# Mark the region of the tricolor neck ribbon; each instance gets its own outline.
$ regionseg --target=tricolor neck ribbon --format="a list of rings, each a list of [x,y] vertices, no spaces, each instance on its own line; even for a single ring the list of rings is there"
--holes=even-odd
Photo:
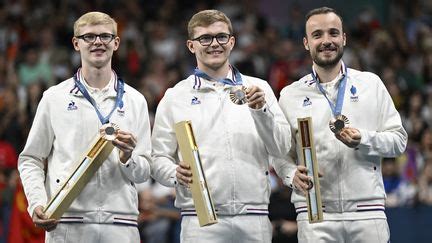
[[[109,122],[109,120],[111,116],[117,107],[123,108],[123,103],[122,99],[124,92],[124,81],[120,78],[117,75],[114,71],[113,71],[115,78],[116,76],[117,87],[117,91],[116,100],[113,108],[110,113],[106,116],[104,117],[99,110],[95,101],[90,95],[85,87],[81,81],[81,69],[79,69],[74,76],[75,85],[77,86],[79,90],[87,100],[91,103],[95,110],[102,124],[110,123]]]
[[[333,116],[336,117],[340,115],[342,110],[344,98],[345,89],[347,80],[347,68],[343,62],[342,63],[341,70],[342,74],[342,78],[341,79],[338,86],[338,92],[336,102],[336,104],[333,104],[326,94],[326,93],[319,81],[319,78],[314,68],[312,66],[312,75],[320,91],[325,97],[327,100],[332,111]]]
[[[194,73],[195,77],[201,78],[218,82],[228,85],[232,85],[233,86],[238,85],[242,85],[242,78],[240,73],[238,70],[238,69],[231,65],[230,67],[232,71],[232,79],[227,78],[219,79],[213,78],[209,76],[209,75],[197,68],[195,68]]]

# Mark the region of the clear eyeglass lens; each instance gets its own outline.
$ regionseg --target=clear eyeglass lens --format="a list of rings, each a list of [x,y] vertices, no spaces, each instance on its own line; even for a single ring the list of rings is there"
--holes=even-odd
[[[202,36],[199,40],[199,42],[203,45],[208,45],[212,42],[213,38],[212,36]]]
[[[113,38],[114,37],[110,34],[101,34],[100,37],[101,41],[106,43],[107,42],[111,41]]]
[[[217,35],[216,37],[217,41],[221,44],[225,44],[227,43],[229,39],[229,35],[221,34],[222,35]]]
[[[220,44],[224,44],[228,43],[230,36],[229,34],[219,34],[215,36],[208,35],[204,35],[194,40],[198,40],[203,46],[207,46],[211,44],[213,41],[213,39],[217,39],[215,40]]]
[[[114,37],[114,35],[107,33],[103,33],[98,35],[89,33],[91,34],[86,34],[82,35],[82,39],[87,42],[90,43],[94,43],[96,40],[98,36],[102,42],[105,43],[105,44],[110,42]]]

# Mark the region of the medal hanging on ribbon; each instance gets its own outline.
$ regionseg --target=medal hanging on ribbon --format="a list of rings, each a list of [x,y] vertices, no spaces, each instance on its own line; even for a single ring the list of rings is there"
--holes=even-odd
[[[246,87],[242,85],[242,78],[240,72],[233,66],[231,66],[233,77],[232,79],[227,78],[221,79],[216,79],[209,76],[209,75],[202,71],[197,68],[196,68],[194,73],[196,77],[203,78],[207,80],[211,80],[232,86],[230,89],[230,99],[234,104],[241,105],[247,103],[246,92],[247,88]]]
[[[335,119],[330,121],[329,124],[330,130],[334,133],[340,133],[345,126],[349,124],[349,121],[347,117],[343,115],[340,115],[335,118]]]
[[[313,69],[312,74],[320,91],[326,98],[331,109],[334,118],[329,121],[329,127],[332,132],[336,134],[340,133],[344,127],[346,127],[349,123],[349,119],[345,115],[341,114],[342,109],[343,105],[345,90],[347,79],[347,68],[342,61],[342,77],[339,83],[338,88],[338,92],[336,102],[337,103],[333,104],[326,94],[326,92],[322,86],[319,82],[317,75]]]
[[[77,86],[79,90],[87,100],[91,103],[95,110],[98,116],[98,117],[102,124],[106,124],[109,123],[109,120],[111,116],[117,107],[123,108],[123,103],[122,99],[124,91],[124,83],[122,79],[118,78],[115,72],[114,73],[115,78],[116,76],[117,87],[117,91],[116,100],[113,108],[110,113],[106,116],[104,117],[99,110],[95,101],[90,95],[80,80],[81,78],[81,72],[80,74],[81,69],[80,68],[74,76],[75,85]]]
[[[112,141],[117,137],[119,131],[119,127],[117,124],[111,123],[105,123],[100,129],[100,131],[101,137],[107,140]]]

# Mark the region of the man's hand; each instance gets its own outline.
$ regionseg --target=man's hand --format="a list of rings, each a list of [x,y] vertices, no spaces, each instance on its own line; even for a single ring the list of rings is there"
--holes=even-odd
[[[341,132],[335,134],[336,138],[342,142],[346,145],[351,148],[355,148],[356,147],[360,144],[361,136],[360,132],[358,129],[350,127],[344,127]]]
[[[307,173],[307,169],[306,167],[302,165],[298,165],[297,168],[297,169],[294,175],[293,181],[292,183],[295,189],[299,190],[306,196],[308,192],[313,186],[312,181],[312,177],[308,176]],[[322,173],[318,172],[318,176],[321,177],[322,177]]]
[[[261,109],[264,105],[266,103],[265,99],[265,95],[264,91],[257,86],[252,86],[246,89],[246,97],[248,102],[248,106],[253,109]]]
[[[122,163],[126,163],[131,156],[133,150],[136,146],[137,140],[131,133],[120,130],[119,129],[117,136],[117,137],[113,142],[114,146],[116,146],[120,151],[120,160]]]
[[[179,165],[176,169],[176,173],[177,181],[182,185],[189,187],[189,184],[192,183],[192,172],[189,165],[187,165],[184,161],[180,161]]]
[[[58,223],[58,221],[54,219],[48,219],[46,215],[43,212],[43,206],[37,206],[34,210],[32,218],[34,225],[41,228],[49,232],[55,229]]]

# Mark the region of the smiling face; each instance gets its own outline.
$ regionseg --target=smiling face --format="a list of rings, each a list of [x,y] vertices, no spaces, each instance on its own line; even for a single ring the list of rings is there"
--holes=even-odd
[[[315,64],[321,67],[327,68],[336,66],[342,57],[343,53],[343,48],[346,43],[346,36],[342,28],[342,21],[335,13],[329,13],[313,15],[306,21],[306,36],[303,40],[304,46],[306,50],[309,50],[314,63]]]
[[[217,71],[225,67],[228,67],[229,63],[228,59],[232,49],[235,43],[235,38],[231,36],[226,44],[219,44],[215,37],[213,39],[209,46],[203,46],[199,40],[192,40],[205,35],[215,36],[222,33],[227,34],[231,34],[227,23],[219,21],[211,24],[205,27],[201,26],[197,26],[193,28],[193,38],[187,41],[187,46],[191,52],[195,54],[198,68],[205,72],[210,69],[210,70]]]
[[[90,66],[98,68],[104,67],[108,65],[111,66],[111,61],[113,54],[113,52],[117,50],[120,42],[120,38],[116,36],[113,40],[108,43],[105,43],[101,41],[100,37],[97,37],[93,43],[89,43],[82,39],[75,37],[80,36],[87,34],[94,34],[99,35],[103,33],[114,34],[113,26],[110,24],[101,24],[93,25],[87,24],[78,28],[77,33],[72,39],[72,42],[75,50],[80,52],[81,56],[82,66]]]

